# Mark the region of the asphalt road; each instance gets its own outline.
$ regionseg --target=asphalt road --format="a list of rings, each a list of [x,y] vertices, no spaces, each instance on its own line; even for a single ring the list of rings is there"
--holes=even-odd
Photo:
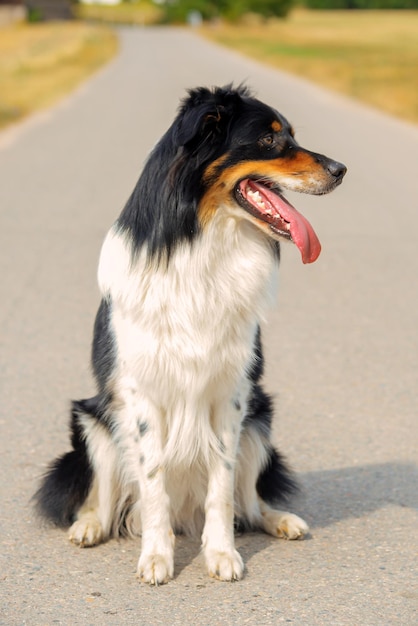
[[[418,625],[417,547],[418,462],[418,254],[418,130],[299,80],[264,67],[216,47],[183,30],[121,30],[122,49],[119,57],[58,107],[0,135],[1,381],[1,513],[0,623],[10,625],[177,625],[282,624],[333,626]],[[175,580],[157,589],[141,585],[134,577],[140,541],[113,541],[93,549],[79,549],[69,544],[63,531],[43,527],[34,516],[29,502],[47,462],[68,448],[66,428],[69,398],[80,398],[93,391],[88,362],[93,319],[99,299],[95,272],[102,239],[132,190],[146,154],[170,122],[186,87],[245,81],[294,123],[300,143],[347,163],[349,172],[343,186],[327,198],[293,197],[294,204],[310,218],[322,242],[323,254],[313,266],[303,266],[296,247],[284,246],[278,303],[264,332],[268,357],[266,386],[277,395],[276,440],[299,475],[304,491],[292,508],[308,520],[313,534],[304,542],[284,542],[259,534],[243,535],[236,540],[247,567],[245,580],[231,585],[207,578],[197,543],[178,538]]]

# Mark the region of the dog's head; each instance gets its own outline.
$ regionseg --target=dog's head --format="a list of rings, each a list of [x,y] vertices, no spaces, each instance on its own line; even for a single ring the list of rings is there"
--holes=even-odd
[[[295,139],[292,128],[286,119],[276,111],[251,96],[246,89],[223,88],[212,91],[204,89],[193,90],[183,105],[180,135],[187,152],[195,153],[206,152],[209,157],[204,163],[203,180],[205,190],[199,204],[199,218],[204,223],[215,211],[226,208],[248,220],[273,238],[292,240],[300,249],[304,263],[315,261],[320,251],[320,244],[310,224],[283,196],[284,189],[318,195],[328,193],[341,183],[346,171],[344,165],[324,156],[300,147]]]
[[[210,90],[205,88],[193,89],[182,103],[177,118],[154,150],[145,168],[143,186],[149,191],[154,189],[153,216],[158,220],[160,233],[166,232],[165,239],[169,246],[181,237],[190,239],[206,226],[218,211],[249,221],[271,238],[291,240],[298,246],[304,263],[314,262],[320,253],[320,243],[311,225],[283,196],[284,189],[317,195],[328,193],[341,183],[346,171],[345,166],[325,156],[310,151],[298,145],[291,126],[281,114],[253,97],[246,87],[227,87]]]

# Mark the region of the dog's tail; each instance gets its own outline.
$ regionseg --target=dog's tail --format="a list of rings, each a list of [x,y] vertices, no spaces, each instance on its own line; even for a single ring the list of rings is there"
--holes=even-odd
[[[93,478],[93,469],[89,457],[83,429],[79,419],[81,415],[97,418],[96,409],[99,403],[98,397],[85,400],[77,401],[72,403],[71,423],[71,436],[72,450],[56,459],[52,462],[42,480],[40,487],[33,498],[37,512],[44,518],[60,527],[66,527],[71,524],[77,511],[86,499],[90,490]]]
[[[298,492],[299,488],[295,476],[288,466],[285,459],[271,443],[271,427],[273,415],[273,409],[272,400],[257,381],[262,372],[262,361],[261,344],[259,343],[258,353],[259,367],[259,373],[255,379],[246,417],[244,421],[244,428],[251,428],[256,430],[263,441],[267,460],[258,477],[256,488],[258,495],[268,504],[275,505],[287,500],[289,496]]]
[[[282,455],[272,446],[267,449],[268,457],[268,461],[266,466],[260,474],[258,478],[256,487],[258,495],[266,502],[274,506],[282,502],[287,500],[289,496],[298,492],[299,488],[298,484],[293,474],[287,465]]]

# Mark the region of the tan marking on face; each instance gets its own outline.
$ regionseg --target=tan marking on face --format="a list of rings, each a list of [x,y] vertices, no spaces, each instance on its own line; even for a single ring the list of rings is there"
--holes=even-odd
[[[203,179],[208,182],[212,177],[216,171],[218,167],[222,165],[227,159],[230,153],[226,153],[217,159],[207,167],[203,175]]]
[[[279,183],[281,177],[296,176],[303,182],[304,177],[310,180],[313,176],[319,181],[328,179],[328,175],[321,164],[315,160],[310,153],[294,150],[292,158],[281,158],[266,160],[243,161],[224,170],[212,186],[205,195],[213,194],[213,189],[221,189],[225,188],[231,191],[239,180],[250,177],[255,178],[261,178],[265,177],[275,180]]]
[[[313,191],[313,179],[316,187],[322,184],[326,185],[329,181],[328,175],[321,164],[317,162],[310,153],[294,150],[292,158],[278,158],[267,161],[265,160],[245,161],[227,168],[216,179],[203,196],[199,208],[199,219],[203,226],[211,219],[219,206],[228,202],[231,193],[238,181],[247,178],[267,178],[289,188],[296,188],[296,185],[289,185],[289,180],[298,183],[297,190],[309,192]],[[225,155],[208,167],[205,173],[205,180],[209,171],[213,171],[216,162],[220,164],[225,158]]]
[[[202,226],[205,226],[215,214],[219,206],[226,203],[230,196],[231,189],[223,180],[222,175],[207,191],[204,195],[199,205],[199,220]]]
[[[280,132],[282,129],[282,125],[276,120],[274,121],[273,121],[271,126],[274,132]]]

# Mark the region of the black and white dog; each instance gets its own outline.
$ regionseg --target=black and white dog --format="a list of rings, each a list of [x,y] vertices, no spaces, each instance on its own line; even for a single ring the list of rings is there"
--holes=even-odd
[[[209,575],[226,581],[243,577],[243,560],[234,547],[234,526],[263,530],[279,538],[298,539],[309,530],[302,518],[274,507],[296,487],[285,463],[270,441],[272,402],[260,385],[263,367],[259,324],[274,292],[280,238],[295,242],[305,264],[317,260],[321,246],[309,222],[286,201],[281,192],[286,189],[313,194],[326,194],[340,184],[347,169],[342,164],[299,146],[289,123],[279,113],[253,97],[245,87],[201,88],[190,91],[173,123],[152,152],[126,206],[106,237],[100,257],[99,280],[102,298],[95,323],[92,360],[98,390],[96,397],[72,403],[72,451],[54,461],[35,497],[41,514],[62,526],[70,526],[69,539],[80,546],[91,546],[124,532],[143,535],[137,575],[146,583],[161,584],[173,576],[175,533],[200,532]]]

